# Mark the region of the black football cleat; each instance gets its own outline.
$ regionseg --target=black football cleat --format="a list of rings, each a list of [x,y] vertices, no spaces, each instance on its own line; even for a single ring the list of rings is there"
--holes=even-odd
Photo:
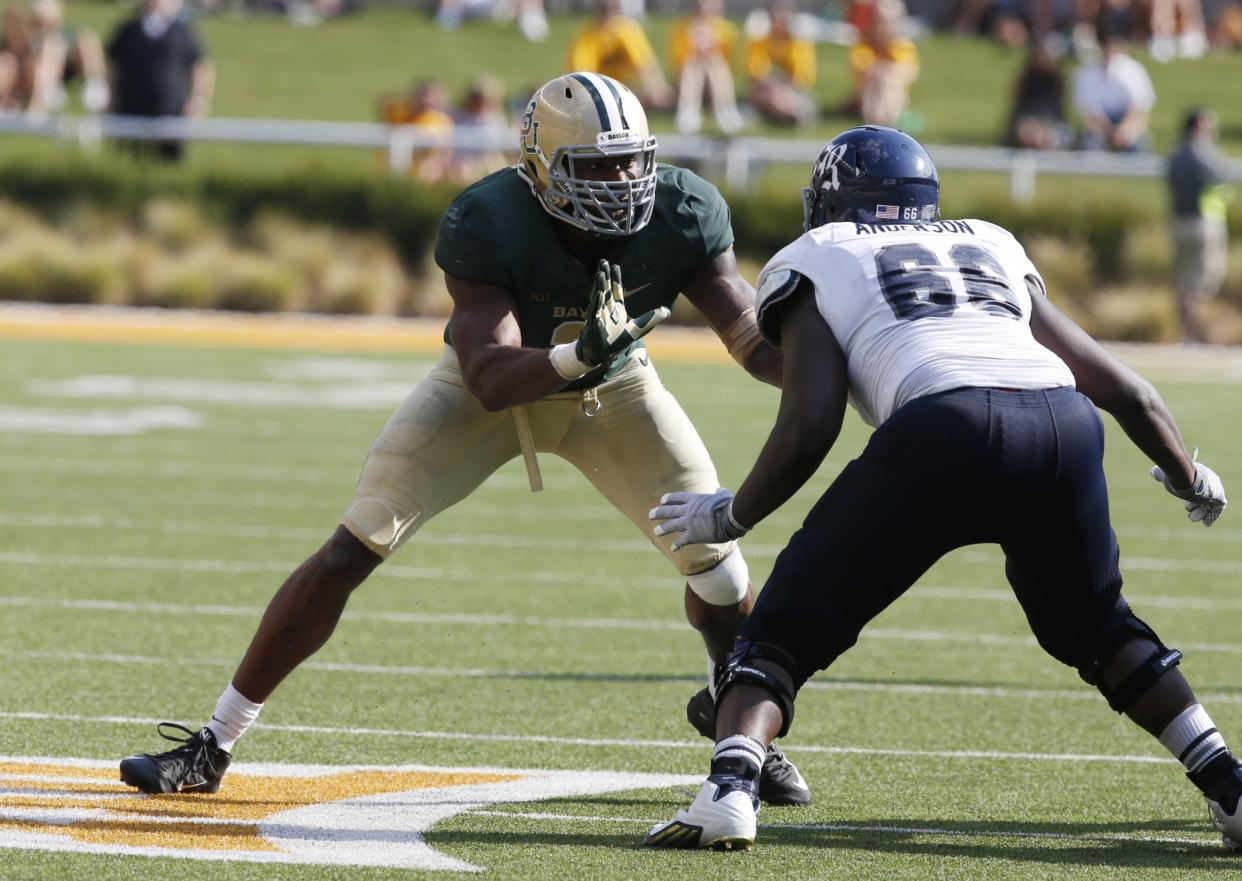
[[[774,745],[769,745],[759,781],[759,798],[765,803],[775,806],[804,806],[812,804],[812,796],[809,787],[795,765]],[[703,736],[715,742],[715,706],[708,689],[704,688],[691,697],[686,708],[688,721]]]
[[[213,793],[219,789],[221,780],[231,761],[231,754],[219,748],[214,733],[206,726],[196,733],[178,724],[165,722],[156,727],[159,734],[166,739],[183,745],[161,754],[138,754],[122,760],[120,764],[120,780],[148,794],[159,794],[180,792]],[[165,733],[165,727],[185,732],[185,738]]]
[[[759,780],[759,796],[762,802],[775,806],[806,806],[811,804],[812,796],[808,785],[794,764],[773,744],[769,744]]]

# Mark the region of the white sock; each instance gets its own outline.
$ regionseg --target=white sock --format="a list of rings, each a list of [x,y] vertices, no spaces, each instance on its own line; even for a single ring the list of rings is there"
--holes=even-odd
[[[212,716],[206,727],[213,732],[221,749],[231,751],[235,743],[255,721],[264,704],[250,701],[234,688],[231,682],[220,697]]]
[[[1160,743],[1190,771],[1194,772],[1228,748],[1204,707],[1196,703],[1179,714],[1164,730],[1159,736]]]
[[[718,759],[727,758],[744,758],[754,765],[756,772],[763,767],[767,751],[765,746],[759,741],[744,735],[734,735],[720,741],[716,746],[713,755],[713,765]]]

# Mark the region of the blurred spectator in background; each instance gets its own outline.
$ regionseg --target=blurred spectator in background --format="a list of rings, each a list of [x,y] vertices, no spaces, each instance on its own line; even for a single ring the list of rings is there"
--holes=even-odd
[[[738,132],[743,124],[737,106],[735,85],[732,73],[732,59],[738,36],[738,27],[722,16],[724,0],[695,0],[693,15],[675,25],[671,37],[670,52],[678,83],[676,122],[678,130],[686,134],[701,130],[704,91],[708,91],[717,125],[726,134]]]
[[[0,26],[0,107],[6,112],[19,112],[26,108],[33,90],[34,72],[34,55],[31,18],[24,6],[11,5],[5,8]]]
[[[749,39],[746,50],[746,65],[750,83],[748,97],[752,106],[767,120],[785,125],[810,123],[816,115],[816,104],[812,92],[816,77],[816,54],[813,42],[794,34],[795,8],[790,0],[780,0],[771,10],[766,32]]]
[[[471,83],[459,108],[453,115],[454,130],[461,132],[470,130],[497,129],[508,130],[510,126],[505,110],[503,88],[498,80],[491,76],[483,75],[478,77]],[[462,184],[471,183],[491,172],[510,164],[511,160],[501,151],[464,150],[459,148],[454,150],[450,162],[449,177]],[[477,144],[479,137],[470,137],[469,141]]]
[[[380,113],[382,121],[391,125],[417,125],[426,134],[446,139],[454,132],[454,121],[448,110],[448,96],[442,83],[436,78],[427,78],[416,82],[408,94],[387,96],[381,100]],[[452,151],[448,146],[419,149],[413,152],[409,170],[411,176],[424,183],[436,183],[448,177],[453,157]]]
[[[180,17],[181,0],[143,0],[139,15],[123,22],[114,33],[107,47],[113,111],[117,114],[150,117],[173,116],[202,117],[208,112],[214,91],[215,69],[190,25]],[[131,142],[128,146],[142,154],[173,161],[182,157],[183,145],[180,140]]]
[[[1114,34],[1105,38],[1101,57],[1080,66],[1074,73],[1073,91],[1075,107],[1084,124],[1082,146],[1086,149],[1107,149],[1130,152],[1147,149],[1149,116],[1156,99],[1151,80],[1144,67],[1128,54],[1128,43],[1124,37]]]
[[[36,54],[36,87],[41,83],[47,97],[40,102],[38,93],[30,102],[41,111],[56,111],[66,100],[65,85],[82,80],[82,107],[93,114],[107,109],[111,91],[108,87],[108,66],[103,57],[103,45],[97,33],[87,27],[68,27],[65,23],[65,9],[60,0],[36,0],[30,7]]]
[[[435,20],[443,30],[455,30],[467,19],[489,18],[503,22],[516,20],[519,32],[527,39],[536,42],[541,41],[548,36],[549,29],[543,0],[439,0]]]
[[[1227,50],[1242,48],[1242,3],[1233,2],[1225,5],[1218,11],[1210,32],[1209,41],[1213,48]]]
[[[1164,63],[1178,56],[1189,58],[1200,58],[1207,52],[1208,43],[1201,0],[1151,0],[1149,52],[1153,60]]]
[[[6,10],[0,57],[0,92],[6,96],[6,103],[31,115],[42,116],[61,109],[67,101],[66,85],[81,78],[84,82],[81,98],[84,108],[91,112],[100,112],[107,106],[109,95],[102,47],[98,36],[89,29],[72,30],[64,26],[61,0],[36,0],[29,9],[15,6]]]
[[[1174,255],[1174,283],[1184,342],[1204,340],[1203,324],[1199,309],[1203,299],[1217,294],[1225,277],[1227,248],[1226,195],[1222,185],[1226,178],[1226,167],[1216,147],[1218,124],[1217,115],[1207,108],[1194,108],[1185,117],[1183,140],[1168,161],[1167,179],[1172,199],[1172,235]]]
[[[1026,63],[1017,80],[1006,138],[1007,146],[1040,150],[1067,149],[1072,145],[1072,133],[1067,121],[1065,107],[1066,80],[1062,70],[1060,45],[1056,41],[1046,38],[1032,44]]]
[[[578,34],[570,46],[566,69],[598,72],[623,82],[635,92],[647,110],[668,110],[674,105],[675,94],[666,81],[650,42],[638,21],[620,15],[618,0],[599,0],[596,18]]]
[[[466,19],[489,18],[493,16],[496,4],[494,0],[439,0],[436,12],[436,22],[442,30],[450,31],[458,28]]]
[[[1072,20],[1075,13],[1075,3],[1093,3],[1099,0],[959,0],[952,26],[953,31],[960,35],[989,34],[1005,46],[1017,49],[1044,38]]]
[[[905,16],[904,4],[899,0],[878,0],[866,28],[861,32],[859,41],[849,51],[849,63],[853,74],[855,93],[847,106],[847,111],[860,114],[864,122],[895,126],[907,107],[910,89],[917,77],[919,64],[918,50],[911,39],[898,36],[898,28]]]

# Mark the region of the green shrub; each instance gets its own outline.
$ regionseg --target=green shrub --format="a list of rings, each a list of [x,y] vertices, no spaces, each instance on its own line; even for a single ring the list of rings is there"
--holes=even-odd
[[[102,303],[116,283],[117,269],[89,252],[84,252],[69,241],[47,230],[31,229],[11,238],[0,253],[0,297],[17,300],[33,300],[62,304]]]
[[[420,187],[410,181],[369,173],[333,171],[318,166],[275,172],[226,167],[202,170],[144,163],[123,154],[109,152],[96,156],[54,153],[38,160],[25,155],[0,160],[0,196],[22,205],[51,220],[58,220],[81,204],[100,206],[140,224],[147,204],[156,198],[189,201],[210,217],[227,225],[243,226],[265,210],[276,210],[305,222],[319,222],[355,231],[376,231],[384,234],[408,268],[416,271],[431,248],[440,216],[454,194],[451,189]]]
[[[201,253],[185,256],[156,258],[156,264],[148,269],[145,284],[136,287],[131,295],[131,301],[136,305],[156,306],[167,308],[210,308],[216,301],[220,267],[228,258],[223,252]]]
[[[139,222],[141,229],[151,238],[165,249],[176,252],[184,251],[195,245],[200,245],[215,234],[200,209],[186,199],[161,195],[152,198],[141,206]]]
[[[298,278],[289,269],[264,258],[249,256],[238,256],[231,259],[224,269],[225,274],[217,290],[214,306],[219,309],[252,312],[273,312],[288,309],[295,297],[298,289]]]
[[[1167,341],[1176,339],[1177,318],[1173,298],[1168,291],[1159,289],[1128,288],[1102,292],[1091,302],[1089,324],[1096,334],[1108,339],[1126,341]]]
[[[440,215],[454,194],[451,189],[427,187],[364,170],[345,171],[314,166],[273,170],[232,166],[183,167],[145,164],[125,155],[107,152],[95,157],[58,152],[0,158],[0,219],[0,298],[77,302],[126,301],[163,306],[208,306],[256,311],[302,308],[325,312],[446,315],[452,306],[430,256]],[[1165,217],[1152,206],[1126,199],[1067,203],[1054,197],[1020,205],[988,189],[983,196],[964,194],[951,203],[954,216],[984,218],[1010,229],[1025,244],[1056,297],[1094,331],[1127,338],[1158,338],[1176,332],[1170,312],[1144,292],[1159,288],[1160,302],[1168,303],[1169,252]],[[729,195],[738,258],[750,267],[758,267],[801,233],[802,209],[796,189],[771,189]],[[1233,259],[1220,302],[1230,309],[1242,309],[1242,259]],[[1230,206],[1233,228],[1242,230],[1242,202]],[[697,314],[679,304],[674,320],[698,322]],[[110,242],[107,248],[91,250],[97,237]],[[46,224],[53,224],[63,235],[51,236]],[[1136,290],[1128,305],[1121,290]]]

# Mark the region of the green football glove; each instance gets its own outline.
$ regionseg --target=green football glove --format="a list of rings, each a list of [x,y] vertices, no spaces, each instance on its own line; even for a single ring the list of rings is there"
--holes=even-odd
[[[606,259],[600,261],[587,313],[587,319],[579,337],[574,343],[565,343],[552,348],[549,355],[552,365],[565,380],[573,380],[608,362],[615,354],[624,350],[637,340],[643,337],[669,316],[670,310],[666,307],[659,307],[633,319],[629,317],[624,301],[624,292],[620,266],[612,265]]]

